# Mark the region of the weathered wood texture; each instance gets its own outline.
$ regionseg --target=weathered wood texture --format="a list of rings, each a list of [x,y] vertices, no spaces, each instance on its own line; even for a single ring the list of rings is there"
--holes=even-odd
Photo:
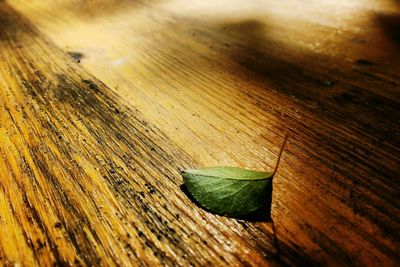
[[[338,1],[188,1],[184,0],[122,1],[13,0],[0,2],[0,263],[10,267],[19,264],[26,266],[72,265],[207,266],[319,265],[394,266],[399,262],[400,228],[399,207],[400,169],[400,5],[398,1],[370,0]],[[259,169],[272,169],[285,131],[289,131],[291,136],[274,183],[272,213],[276,231],[271,222],[238,220],[211,214],[194,205],[181,190],[180,170],[184,168],[227,165]]]

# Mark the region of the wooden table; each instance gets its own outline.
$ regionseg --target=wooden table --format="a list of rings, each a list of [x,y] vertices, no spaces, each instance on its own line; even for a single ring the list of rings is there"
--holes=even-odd
[[[10,0],[0,2],[0,265],[13,266],[91,265],[96,266],[239,266],[290,265],[395,266],[400,260],[400,2],[385,0],[323,1],[319,0],[247,1],[222,0],[218,1],[156,0],[131,1],[115,0],[82,1]],[[273,184],[272,221],[234,219],[212,214],[196,206],[181,189],[183,169],[222,165],[268,170],[273,168],[285,132],[289,132],[290,138]]]

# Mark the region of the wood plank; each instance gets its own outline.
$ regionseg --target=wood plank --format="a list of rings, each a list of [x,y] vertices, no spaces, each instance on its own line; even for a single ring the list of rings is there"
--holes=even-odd
[[[1,213],[0,260],[7,265],[18,263],[25,265],[76,264],[91,265],[252,265],[395,265],[399,260],[399,235],[400,111],[398,43],[390,22],[400,14],[398,6],[390,1],[354,1],[350,3],[281,1],[234,2],[186,1],[28,1],[13,0],[1,3],[0,56],[0,123]],[[185,168],[215,165],[229,165],[260,169],[272,169],[283,134],[288,130],[291,135],[280,169],[274,180],[272,212],[276,234],[270,222],[238,220],[213,215],[195,206],[180,189],[181,180],[179,171]]]

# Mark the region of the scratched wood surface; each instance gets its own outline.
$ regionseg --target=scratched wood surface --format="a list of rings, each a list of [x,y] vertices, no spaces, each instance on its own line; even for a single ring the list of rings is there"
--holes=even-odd
[[[160,266],[299,266],[327,265],[334,266],[396,266],[400,260],[400,2],[387,0],[309,1],[197,1],[175,0],[125,1],[11,0],[0,2],[0,265],[11,266]],[[182,169],[219,165],[228,165],[264,170],[273,168],[285,131],[291,135],[273,184],[272,221],[232,219],[211,214],[196,206],[180,188]]]

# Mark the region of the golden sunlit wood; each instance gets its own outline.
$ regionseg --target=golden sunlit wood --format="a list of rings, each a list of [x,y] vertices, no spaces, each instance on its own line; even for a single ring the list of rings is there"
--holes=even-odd
[[[0,2],[0,266],[273,266],[288,265],[395,266],[400,260],[400,197],[400,2],[386,0],[320,1],[152,0],[144,1],[90,0],[9,0]],[[287,131],[290,135],[273,183],[271,221],[235,219],[214,215],[196,206],[181,189],[182,179],[180,173],[183,169],[225,165],[267,171],[274,168],[282,141]]]

